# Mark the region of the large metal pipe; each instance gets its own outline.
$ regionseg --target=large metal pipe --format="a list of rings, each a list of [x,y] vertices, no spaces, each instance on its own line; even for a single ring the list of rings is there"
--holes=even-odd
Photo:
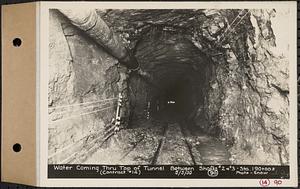
[[[92,38],[100,45],[104,48],[113,56],[118,59],[120,63],[125,65],[128,69],[139,70],[139,64],[134,56],[131,55],[123,43],[119,36],[114,33],[108,26],[102,18],[97,14],[95,10],[90,10],[74,9],[70,10],[66,9],[59,9],[59,11],[67,17],[71,22],[75,26],[82,30]]]

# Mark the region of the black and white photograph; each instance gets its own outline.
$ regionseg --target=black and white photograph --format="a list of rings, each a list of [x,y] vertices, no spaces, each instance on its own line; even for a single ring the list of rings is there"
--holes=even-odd
[[[151,166],[161,169],[160,165],[173,166],[202,166],[209,165],[218,166],[251,165],[280,166],[288,168],[280,177],[289,178],[290,152],[290,51],[291,45],[287,39],[290,22],[286,20],[291,10],[270,8],[256,9],[183,9],[148,9],[146,5],[144,9],[103,9],[95,7],[91,8],[49,8],[48,117],[48,165],[57,165],[86,165],[136,165]],[[208,176],[214,177],[215,172]]]
[[[15,0],[1,5],[2,100],[1,113],[0,145],[1,188],[62,187],[79,187],[174,188],[206,188],[280,187],[299,188],[299,102],[300,77],[299,72],[300,50],[298,2],[294,1],[124,1],[35,1]]]

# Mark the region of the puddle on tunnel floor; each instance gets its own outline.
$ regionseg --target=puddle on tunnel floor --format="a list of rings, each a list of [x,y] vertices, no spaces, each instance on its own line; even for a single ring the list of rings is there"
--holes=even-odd
[[[107,141],[107,144],[100,148],[87,159],[83,164],[120,164],[137,165],[142,164],[147,165],[151,164],[162,165],[170,164],[175,165],[191,165],[195,164],[200,165],[227,165],[232,163],[229,161],[230,155],[226,147],[222,142],[215,138],[199,133],[190,133],[176,122],[168,123],[164,120],[159,120],[155,119],[137,123],[133,128],[122,130]]]
[[[195,155],[195,158],[196,164],[211,165],[230,165],[231,163],[229,159],[230,159],[230,154],[227,147],[220,141],[217,139],[209,136],[203,135],[204,136],[199,136],[187,137],[187,139],[191,145],[192,150]]]

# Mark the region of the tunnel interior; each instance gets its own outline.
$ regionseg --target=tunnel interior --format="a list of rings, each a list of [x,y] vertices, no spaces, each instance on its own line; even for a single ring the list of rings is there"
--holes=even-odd
[[[166,93],[161,95],[165,98],[164,104],[166,108],[165,109],[169,114],[171,118],[175,118],[180,116],[184,116],[190,113],[192,108],[191,106],[193,105],[191,101],[190,102],[192,90],[191,82],[190,84],[189,81],[185,81],[184,76],[180,76],[183,78],[183,81],[179,79],[177,79],[165,89],[162,90]]]
[[[138,85],[132,80],[136,80],[134,75],[129,80],[129,88],[139,88],[131,91],[146,91],[145,98],[131,98],[132,104],[141,104],[145,103],[145,108],[146,118],[160,119],[172,122],[177,122],[188,121],[190,125],[194,125],[193,121],[199,108],[204,106],[204,99],[210,78],[208,73],[212,68],[212,60],[199,50],[184,34],[177,31],[165,31],[157,26],[149,29],[147,33],[143,35],[137,43],[135,50],[135,54],[142,70],[150,74],[149,80],[144,82],[143,88]],[[131,119],[138,119],[136,115],[132,115]],[[132,114],[139,113],[132,110]],[[144,119],[141,115],[140,119]],[[204,118],[202,121],[206,121]]]
[[[252,163],[284,165],[289,163],[289,132],[289,74],[288,69],[289,61],[275,38],[281,34],[272,29],[272,20],[277,13],[273,10],[221,9],[148,9],[97,9],[85,14],[63,14],[70,11],[50,10],[49,67],[48,105],[49,115],[49,162],[68,162],[111,163],[111,153],[115,155],[114,162],[120,164],[190,164],[254,164]],[[78,15],[81,22],[75,25]],[[72,144],[76,144],[73,149],[67,147]],[[138,68],[131,63],[138,63]]]

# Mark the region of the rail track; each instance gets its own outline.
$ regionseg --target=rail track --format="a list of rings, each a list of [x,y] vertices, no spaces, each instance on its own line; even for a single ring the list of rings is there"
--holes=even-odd
[[[158,146],[154,154],[153,159],[151,163],[152,165],[161,164],[171,164],[176,162],[174,161],[178,161],[184,164],[191,165],[196,165],[195,157],[194,156],[192,151],[192,147],[187,138],[187,134],[188,132],[183,126],[178,123],[167,123],[164,128],[163,134],[161,138]]]
[[[229,157],[230,159],[229,153],[225,145],[221,143],[218,139],[207,135],[199,131],[190,130],[185,122],[178,122],[160,121],[156,123],[149,123],[146,127],[146,125],[139,127],[120,131],[120,132],[107,141],[112,140],[120,141],[117,143],[113,141],[109,148],[100,147],[97,153],[96,153],[86,162],[108,162],[112,164],[130,164],[153,165],[195,165],[230,164]]]

